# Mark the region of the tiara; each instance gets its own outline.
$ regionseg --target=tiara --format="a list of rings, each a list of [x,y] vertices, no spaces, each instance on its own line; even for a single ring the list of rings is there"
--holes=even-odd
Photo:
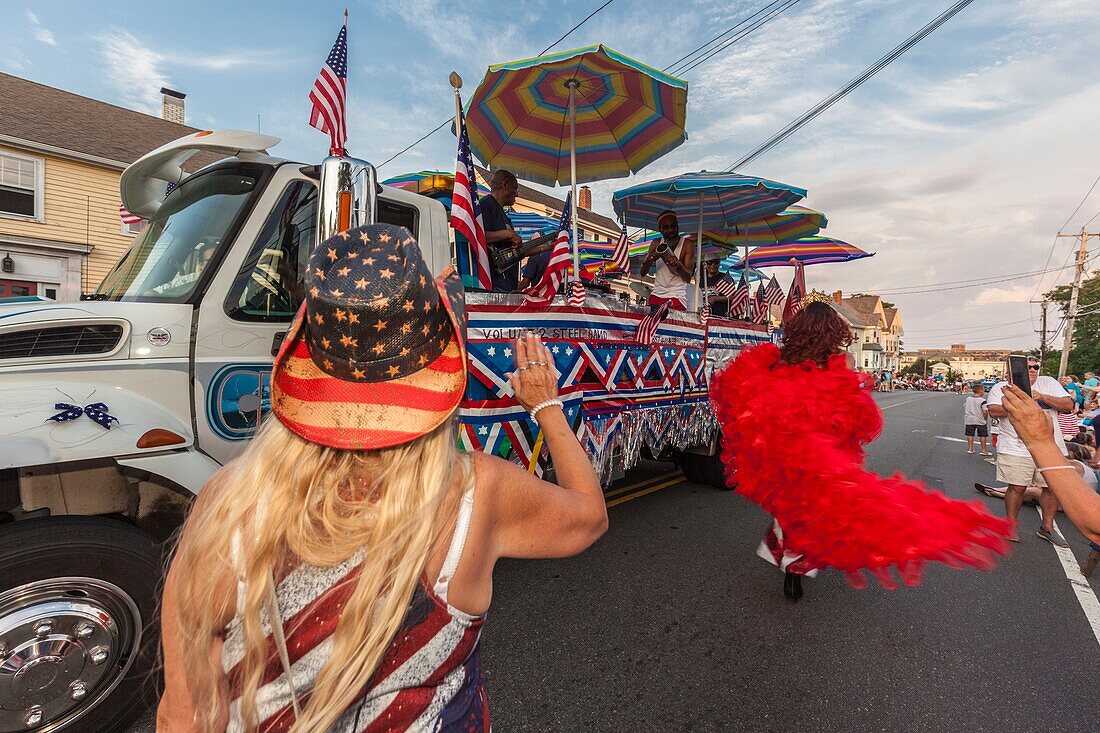
[[[802,306],[805,307],[814,302],[831,303],[833,299],[823,291],[811,290],[802,300]]]

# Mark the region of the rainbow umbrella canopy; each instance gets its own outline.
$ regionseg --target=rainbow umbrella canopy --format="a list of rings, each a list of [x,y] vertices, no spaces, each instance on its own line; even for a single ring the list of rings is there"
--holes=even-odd
[[[733,266],[739,269],[746,263],[751,267],[788,266],[799,264],[807,265],[844,262],[870,257],[874,255],[846,242],[830,237],[815,236],[800,239],[785,243],[760,246],[753,250],[746,259]]]
[[[788,242],[796,239],[817,235],[819,231],[827,226],[828,220],[824,213],[801,206],[791,206],[778,213],[730,227],[704,231],[704,237],[709,240],[732,246],[757,246]]]
[[[535,58],[519,60],[491,66],[468,103],[465,114],[472,152],[485,164],[510,170],[523,179],[550,186],[626,177],[685,142],[687,82],[658,71],[602,45],[598,45]],[[575,142],[575,177],[571,172],[570,140]],[[570,110],[575,110],[575,134],[570,134]]]
[[[642,64],[601,44],[544,56],[491,66],[466,106],[465,119],[473,154],[488,166],[512,171],[519,178],[550,186],[569,184],[572,191],[572,242],[577,243],[577,183],[629,176],[686,141],[687,82]],[[574,271],[580,271],[579,247],[573,246]]]

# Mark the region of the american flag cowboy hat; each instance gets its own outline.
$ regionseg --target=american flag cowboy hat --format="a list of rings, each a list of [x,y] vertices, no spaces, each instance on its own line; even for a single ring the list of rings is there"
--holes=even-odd
[[[272,374],[271,401],[273,414],[289,429],[308,441],[341,449],[374,450],[407,443],[435,429],[452,415],[463,395],[466,382],[465,315],[462,283],[452,266],[434,280],[416,242],[406,228],[377,223],[342,232],[318,246],[309,257],[305,299],[276,358]]]

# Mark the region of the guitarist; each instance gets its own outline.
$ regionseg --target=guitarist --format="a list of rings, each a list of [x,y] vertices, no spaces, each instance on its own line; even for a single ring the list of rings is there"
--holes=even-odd
[[[514,174],[504,169],[499,169],[493,174],[490,184],[491,192],[480,199],[480,203],[487,244],[491,247],[518,247],[522,242],[521,237],[515,232],[505,211],[505,207],[513,206],[518,192],[518,182]],[[519,274],[519,261],[499,274],[494,268],[492,274],[492,292],[514,292],[518,290]]]

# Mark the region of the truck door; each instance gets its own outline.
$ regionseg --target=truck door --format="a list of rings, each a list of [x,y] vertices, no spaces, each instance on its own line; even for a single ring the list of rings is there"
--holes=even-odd
[[[248,225],[242,229],[233,250],[203,298],[199,312],[195,351],[194,388],[195,412],[200,448],[223,464],[238,454],[267,416],[270,405],[270,375],[272,362],[284,335],[303,298],[305,271],[309,253],[315,243],[317,191],[314,181],[301,177],[292,166],[282,166],[272,179]],[[378,197],[378,220],[403,226],[421,237],[422,212],[414,205]]]

